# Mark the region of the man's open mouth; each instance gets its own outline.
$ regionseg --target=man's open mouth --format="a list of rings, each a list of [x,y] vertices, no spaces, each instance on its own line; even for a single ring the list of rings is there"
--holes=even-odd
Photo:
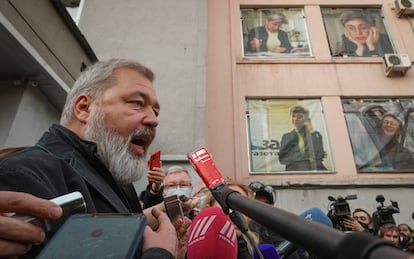
[[[151,143],[152,141],[152,137],[147,135],[141,135],[143,136],[138,136],[132,139],[131,142],[133,144],[142,147],[145,151]]]

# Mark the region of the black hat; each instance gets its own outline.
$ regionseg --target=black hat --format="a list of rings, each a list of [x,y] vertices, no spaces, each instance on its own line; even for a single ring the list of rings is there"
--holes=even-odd
[[[269,204],[274,204],[275,200],[275,191],[273,187],[269,185],[266,185],[260,182],[256,181],[249,183],[249,186],[253,191],[255,193],[255,197],[262,197],[266,198],[269,202]]]

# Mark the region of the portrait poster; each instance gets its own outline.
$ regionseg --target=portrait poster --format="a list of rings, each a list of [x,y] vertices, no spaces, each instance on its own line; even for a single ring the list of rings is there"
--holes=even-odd
[[[386,29],[381,9],[379,8],[321,8],[324,25],[327,35],[332,56],[337,57],[380,57],[387,53],[394,53],[394,49],[391,38]]]
[[[328,172],[334,170],[334,164],[332,160],[329,139],[326,127],[321,101],[318,99],[308,99],[304,100],[290,99],[246,99],[246,118],[248,134],[248,145],[250,168],[251,174],[276,173],[303,173]]]
[[[284,57],[311,56],[311,49],[305,17],[303,8],[256,8],[254,9],[241,9],[241,23],[242,37],[243,53],[245,57],[266,57],[271,58]]]
[[[348,130],[349,137],[351,142],[355,164],[358,172],[414,172],[414,100],[408,99],[396,99],[392,100],[384,99],[343,99],[342,103]]]

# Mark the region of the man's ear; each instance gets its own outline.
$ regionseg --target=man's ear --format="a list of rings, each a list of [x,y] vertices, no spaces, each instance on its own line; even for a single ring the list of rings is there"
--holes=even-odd
[[[89,119],[92,101],[91,97],[87,95],[79,95],[76,99],[74,103],[74,108],[73,114],[74,112],[74,116],[79,122],[83,123],[86,123],[88,120]]]

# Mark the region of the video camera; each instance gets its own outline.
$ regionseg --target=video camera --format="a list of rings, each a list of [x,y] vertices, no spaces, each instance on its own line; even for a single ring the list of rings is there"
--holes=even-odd
[[[390,223],[396,225],[395,220],[393,216],[394,213],[400,213],[398,202],[390,200],[391,201],[391,205],[385,207],[384,204],[385,199],[383,195],[382,196],[381,194],[376,196],[376,200],[378,204],[377,206],[377,210],[373,214],[373,221],[374,229],[378,230],[381,226],[385,224]]]
[[[333,223],[333,227],[334,227],[344,232],[348,232],[353,230],[343,226],[342,222],[343,218],[348,218],[346,217],[351,216],[351,211],[349,205],[347,201],[350,200],[357,199],[357,194],[352,194],[354,195],[348,195],[344,197],[340,196],[339,195],[336,199],[332,196],[328,196],[328,200],[331,201],[330,206],[329,206],[331,209],[328,215]]]

